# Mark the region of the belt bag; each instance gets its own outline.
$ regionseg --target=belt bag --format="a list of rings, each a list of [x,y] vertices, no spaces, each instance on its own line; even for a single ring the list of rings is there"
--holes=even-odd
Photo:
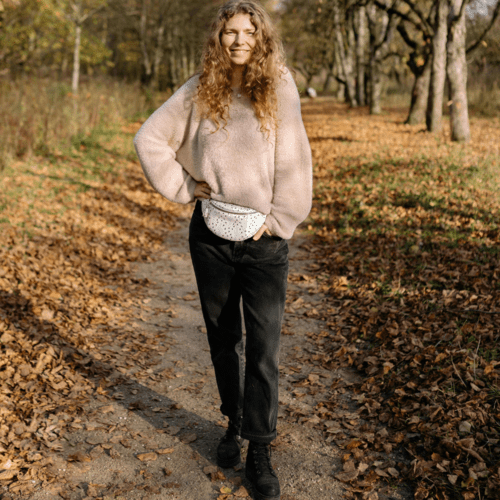
[[[255,235],[262,226],[266,219],[266,215],[259,212],[253,209],[214,200],[202,199],[202,211],[205,222],[208,228],[216,235],[227,240],[234,241],[242,241],[250,238]]]

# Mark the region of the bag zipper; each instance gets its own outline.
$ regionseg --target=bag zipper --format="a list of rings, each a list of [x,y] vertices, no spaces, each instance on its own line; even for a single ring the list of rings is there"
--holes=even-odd
[[[233,212],[219,207],[210,202],[210,205],[216,209],[229,214],[245,216],[243,215],[251,215],[260,212],[253,210],[255,211],[249,212]]]

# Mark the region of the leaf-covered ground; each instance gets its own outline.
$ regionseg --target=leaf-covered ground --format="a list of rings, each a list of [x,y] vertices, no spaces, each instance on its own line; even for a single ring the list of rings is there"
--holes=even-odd
[[[118,354],[106,350],[110,335],[127,346],[130,354],[126,362],[140,367],[145,374],[147,367],[141,363],[152,349],[157,349],[161,339],[145,332],[137,332],[130,324],[135,314],[133,307],[140,302],[144,283],[130,278],[129,263],[147,259],[162,243],[165,231],[174,227],[176,208],[156,196],[147,188],[137,167],[130,145],[123,146],[120,142],[130,143],[131,137],[125,130],[122,137],[113,139],[114,145],[107,149],[91,134],[80,145],[79,150],[46,159],[37,159],[28,164],[20,163],[1,173],[0,216],[0,451],[0,484],[14,494],[27,495],[33,484],[41,482],[46,485],[54,481],[53,454],[62,450],[61,435],[78,427],[74,420],[84,402],[104,391],[97,383],[106,371],[94,361]],[[123,150],[128,151],[131,161],[123,160]]]
[[[287,421],[322,432],[325,442],[341,448],[343,465],[332,473],[345,485],[347,498],[382,499],[400,483],[413,485],[416,499],[495,499],[499,484],[498,336],[500,319],[499,252],[499,121],[472,119],[473,143],[467,146],[450,143],[446,130],[439,138],[403,124],[404,116],[397,109],[378,118],[328,102],[315,101],[304,104],[304,116],[315,160],[315,200],[310,219],[306,224],[304,249],[313,262],[305,272],[292,273],[288,316],[324,325],[309,331],[310,350],[299,351],[286,368],[293,375],[294,365],[318,367],[305,377],[298,372],[291,388],[293,399],[284,406]],[[35,483],[47,489],[58,481],[57,456],[64,452],[64,435],[82,429],[81,410],[91,400],[107,399],[109,366],[140,381],[152,380],[151,363],[169,350],[168,330],[138,328],[135,322],[143,313],[149,282],[131,273],[131,266],[161,251],[164,238],[185,212],[152,192],[143,179],[130,144],[135,125],[116,136],[91,135],[81,142],[79,150],[15,165],[0,174],[2,185],[0,198],[0,494],[27,499]],[[360,377],[335,378],[327,388],[317,373],[338,373],[344,369]],[[299,403],[316,397],[314,408],[306,411]],[[294,322],[285,324],[285,333],[294,334]],[[307,300],[310,293],[321,300]]]
[[[472,119],[473,143],[467,146],[450,143],[448,130],[436,138],[420,128],[404,125],[404,114],[393,112],[376,118],[332,104],[314,103],[305,106],[306,125],[313,149],[316,181],[315,200],[310,222],[311,237],[310,250],[318,257],[317,272],[324,279],[323,291],[329,298],[326,308],[318,312],[328,321],[324,337],[317,339],[325,353],[323,367],[353,366],[365,377],[351,389],[356,392],[360,416],[367,422],[356,443],[346,444],[346,481],[351,484],[352,496],[371,488],[372,482],[408,479],[416,485],[415,498],[453,499],[498,498],[500,437],[498,345],[500,321],[499,151],[500,121]],[[404,450],[412,462],[381,472],[365,469],[365,457],[379,450]],[[336,409],[336,399],[334,394],[324,409]],[[380,435],[372,432],[380,422],[387,426]]]

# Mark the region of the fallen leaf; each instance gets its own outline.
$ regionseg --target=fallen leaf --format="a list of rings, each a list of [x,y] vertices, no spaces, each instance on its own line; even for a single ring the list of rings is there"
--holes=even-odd
[[[158,457],[156,453],[152,452],[147,452],[149,453],[144,453],[136,455],[136,458],[144,462],[153,461],[157,460]]]
[[[246,498],[250,496],[248,490],[243,486],[241,486],[233,493],[234,497],[241,498]]]
[[[6,471],[0,472],[0,481],[4,481],[13,479],[16,476],[17,472],[18,471],[8,470],[4,470]]]
[[[206,466],[203,468],[203,472],[207,475],[209,475],[217,472],[218,471],[218,467],[213,465],[208,465],[210,466]]]
[[[89,462],[91,461],[91,457],[87,454],[82,452],[76,452],[76,453],[69,455],[68,458],[69,461],[80,462]]]
[[[157,449],[156,452],[157,454],[161,455],[170,454],[174,452],[174,448],[165,448],[161,449]]]
[[[335,476],[339,481],[344,482],[349,482],[353,481],[357,478],[359,474],[359,470],[352,470],[354,471],[342,472],[336,473]]]
[[[181,442],[185,444],[188,444],[193,442],[197,440],[198,438],[198,436],[196,434],[192,433],[188,434],[187,434],[181,437]]]

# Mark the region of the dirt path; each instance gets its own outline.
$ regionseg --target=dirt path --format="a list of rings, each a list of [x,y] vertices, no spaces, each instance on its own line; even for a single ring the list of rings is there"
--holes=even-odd
[[[31,500],[61,497],[66,500],[115,499],[121,500],[152,499],[207,500],[212,499],[251,498],[243,467],[220,470],[215,465],[215,448],[226,424],[219,411],[219,401],[188,250],[187,235],[189,216],[187,211],[178,230],[169,234],[163,253],[150,262],[137,265],[136,278],[149,280],[148,297],[143,300],[141,320],[130,326],[149,335],[164,334],[163,340],[151,349],[157,350],[149,367],[130,365],[111,374],[99,396],[82,409],[81,416],[72,422],[72,432],[65,435],[65,446],[53,465],[58,477],[51,489],[37,492]],[[282,484],[282,500],[343,499],[343,485],[333,476],[342,470],[341,451],[335,444],[335,436],[342,432],[333,421],[327,439],[317,415],[320,402],[328,400],[331,389],[348,385],[354,374],[342,371],[331,373],[314,362],[322,355],[310,338],[319,335],[324,322],[296,312],[302,307],[311,308],[321,300],[316,281],[308,270],[312,255],[302,248],[305,237],[298,236],[291,243],[291,265],[289,295],[280,360],[280,405],[278,425],[279,436],[273,449],[274,462]],[[341,412],[349,418],[352,405],[349,392],[344,392]],[[116,351],[124,346],[117,344],[106,347]],[[148,378],[134,376],[144,369]],[[372,498],[402,498],[398,495]]]

